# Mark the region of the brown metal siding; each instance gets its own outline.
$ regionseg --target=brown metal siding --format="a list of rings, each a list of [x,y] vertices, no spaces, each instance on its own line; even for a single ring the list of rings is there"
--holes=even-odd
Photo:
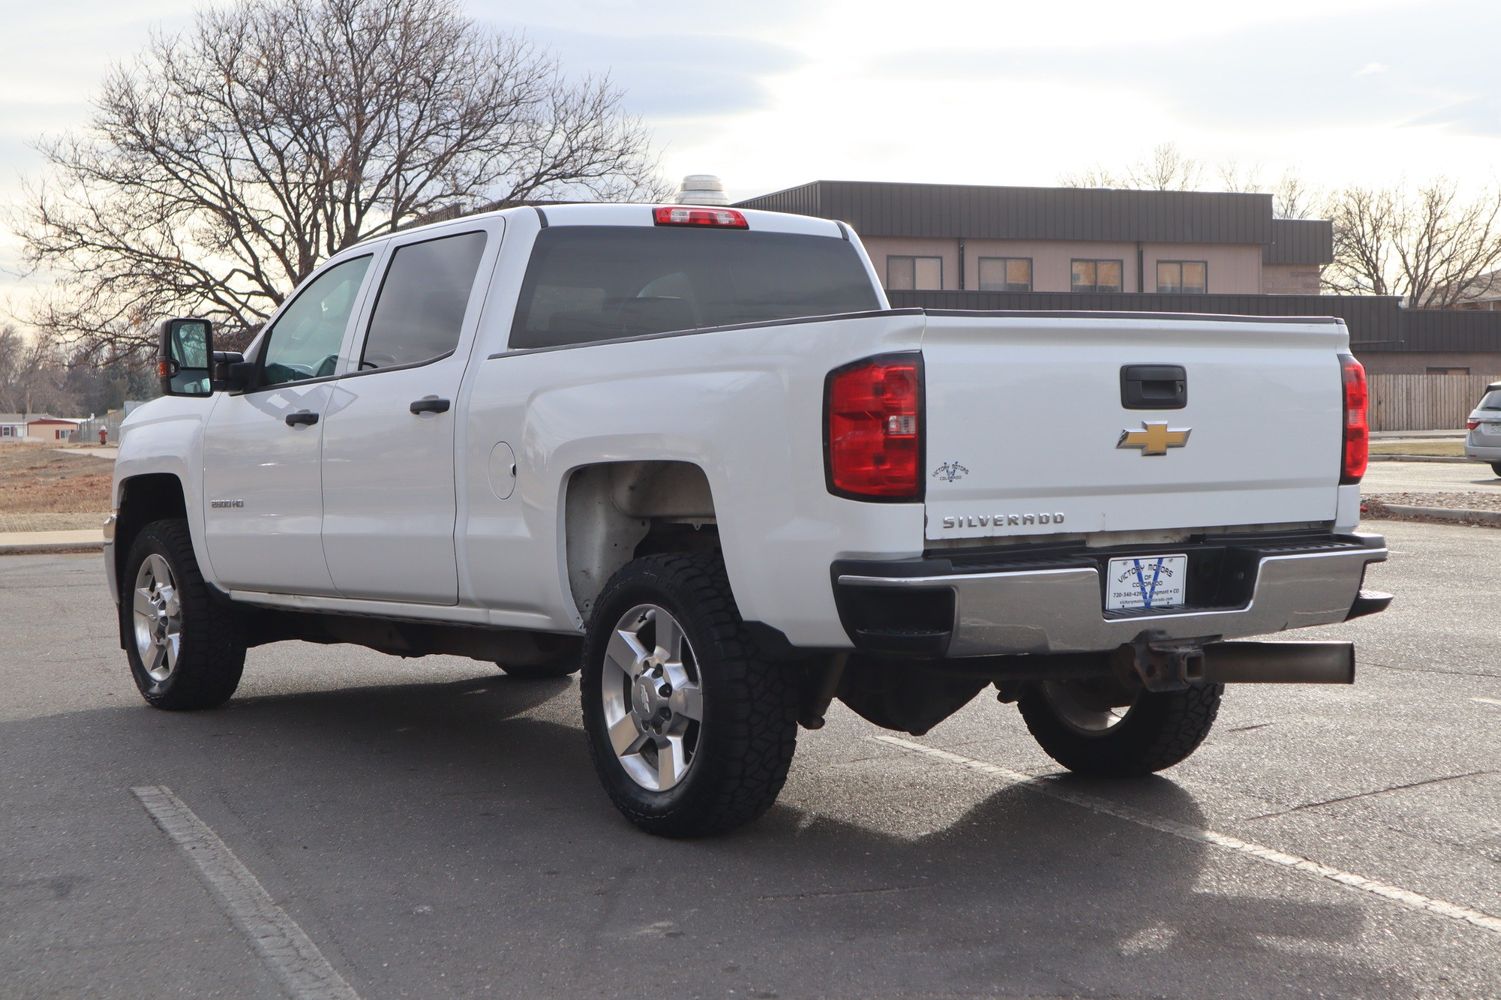
[[[812,214],[848,221],[861,235],[952,238],[1255,244],[1272,242],[1271,195],[1257,194],[1003,187],[834,181],[823,181],[742,201],[740,207]]]
[[[739,202],[740,207],[820,216],[849,222],[861,236],[1102,241],[1116,242],[1261,244],[1266,264],[1327,264],[1332,258],[1332,226],[1327,220],[1273,220],[1270,194],[1006,187],[835,181],[818,181]]]
[[[1329,220],[1303,220],[1273,219],[1272,224],[1272,242],[1263,246],[1263,262],[1267,264],[1311,264],[1324,265],[1333,261],[1333,243],[1332,224]]]
[[[1260,316],[1334,316],[1345,320],[1353,344],[1363,352],[1501,352],[1501,312],[1450,310],[1410,310],[1401,307],[1397,297],[1314,295],[1188,295],[1113,293],[1020,293],[963,291],[887,291],[892,307],[963,310],[1183,312]]]

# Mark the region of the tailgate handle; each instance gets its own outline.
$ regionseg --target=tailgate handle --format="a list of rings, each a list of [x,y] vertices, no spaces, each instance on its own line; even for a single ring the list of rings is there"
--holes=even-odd
[[[1184,366],[1158,365],[1126,365],[1121,368],[1121,386],[1122,406],[1127,409],[1148,410],[1180,409],[1185,407],[1187,402],[1186,372]]]

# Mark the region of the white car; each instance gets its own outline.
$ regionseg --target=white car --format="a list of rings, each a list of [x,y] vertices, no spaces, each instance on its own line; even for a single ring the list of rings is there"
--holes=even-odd
[[[783,786],[801,725],[816,729],[835,697],[877,725],[922,734],[993,684],[1052,756],[1074,771],[1143,775],[1181,762],[1209,733],[1225,681],[1352,681],[1355,661],[1348,643],[1237,643],[1230,640],[1346,620],[1384,608],[1391,597],[1361,590],[1366,567],[1387,557],[1381,537],[1356,533],[1367,442],[1364,376],[1338,320],[1087,313],[962,313],[890,308],[858,238],[842,223],[784,214],[677,206],[582,205],[515,208],[402,232],[342,250],[307,278],[242,356],[214,354],[207,322],[181,319],[163,324],[163,398],[136,409],[123,426],[106,563],[131,672],[147,702],[168,710],[214,707],[236,690],[247,648],[285,639],[357,643],[398,655],[459,654],[496,662],[513,678],[560,677],[580,670],[584,724],[599,777],[620,811],[648,831],[685,837],[727,829],[763,813]]]
[[[1494,473],[1501,478],[1501,382],[1488,384],[1484,395],[1467,419],[1467,435],[1465,445],[1465,453],[1468,458],[1489,463]]]

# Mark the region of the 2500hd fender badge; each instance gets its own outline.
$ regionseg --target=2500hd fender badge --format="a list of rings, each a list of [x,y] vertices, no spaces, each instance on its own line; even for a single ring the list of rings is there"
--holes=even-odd
[[[211,509],[241,509],[245,507],[245,501],[242,499],[222,499],[218,500],[211,500],[210,505]]]
[[[942,518],[942,529],[985,527],[993,526],[998,528],[1058,524],[1064,523],[1065,516],[1062,512],[1050,513],[1003,514],[987,515],[947,516]]]

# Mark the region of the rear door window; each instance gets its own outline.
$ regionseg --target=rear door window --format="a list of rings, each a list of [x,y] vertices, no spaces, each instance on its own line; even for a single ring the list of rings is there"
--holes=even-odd
[[[396,247],[377,296],[359,365],[360,370],[413,365],[436,360],[453,352],[458,344],[467,307],[485,244],[485,233],[475,231]]]
[[[880,303],[863,262],[852,243],[839,238],[746,231],[677,228],[567,226],[544,229],[537,238],[522,287],[510,339],[511,349],[549,347],[667,332],[879,309]]]

